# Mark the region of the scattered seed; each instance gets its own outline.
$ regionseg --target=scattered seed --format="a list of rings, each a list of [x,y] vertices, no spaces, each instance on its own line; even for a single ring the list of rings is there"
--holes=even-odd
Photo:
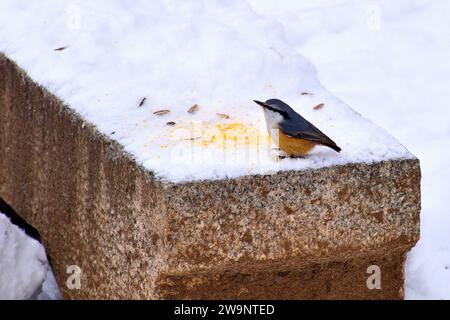
[[[226,114],[221,113],[217,113],[218,116],[225,119],[229,119],[231,117]]]
[[[142,100],[140,102],[138,107],[142,107],[144,104],[146,100],[146,97],[142,98]]]
[[[306,92],[301,92],[301,95],[312,95],[312,93]]]
[[[167,114],[171,111],[170,110],[165,109],[163,110],[159,110],[152,113],[154,114],[160,116]]]
[[[321,103],[313,107],[314,110],[319,110],[323,108],[324,107],[324,103]]]
[[[202,137],[192,137],[194,138],[189,138],[183,140],[188,140],[192,141],[200,139]]]
[[[62,51],[68,48],[68,46],[63,46],[65,47],[60,47],[53,50],[55,51]]]
[[[198,104],[194,104],[192,107],[191,106],[187,112],[191,114],[195,113],[199,108]]]
[[[166,125],[172,126],[176,124],[175,122],[171,121],[169,122],[167,122]]]
[[[116,133],[115,131],[112,131],[111,134],[112,135]]]

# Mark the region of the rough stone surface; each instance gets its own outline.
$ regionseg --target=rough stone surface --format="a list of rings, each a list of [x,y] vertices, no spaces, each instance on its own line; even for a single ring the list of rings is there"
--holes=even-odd
[[[65,298],[111,298],[184,299],[188,298],[307,299],[357,298],[362,299],[403,298],[403,269],[405,254],[419,238],[420,188],[420,169],[418,160],[414,158],[366,164],[361,163],[335,167],[214,181],[201,181],[177,184],[160,181],[140,166],[116,143],[108,139],[43,88],[35,84],[12,62],[0,54],[0,149],[0,196],[39,231],[52,262],[55,275]],[[66,286],[66,268],[77,264],[82,270],[82,289],[70,291]],[[374,264],[380,266],[382,274],[382,290],[369,290],[366,285],[367,267]]]

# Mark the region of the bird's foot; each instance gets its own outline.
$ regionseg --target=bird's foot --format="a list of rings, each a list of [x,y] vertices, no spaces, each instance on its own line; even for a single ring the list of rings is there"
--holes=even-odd
[[[276,161],[280,161],[287,158],[296,159],[304,159],[307,157],[304,155],[291,155],[287,154],[279,148],[274,147],[274,148],[270,149],[272,150],[272,158]]]
[[[287,158],[294,159],[305,159],[306,157],[302,155],[285,155],[279,154],[278,157],[279,160],[282,160]]]
[[[290,155],[289,158],[296,159],[304,159],[307,157],[303,155]]]

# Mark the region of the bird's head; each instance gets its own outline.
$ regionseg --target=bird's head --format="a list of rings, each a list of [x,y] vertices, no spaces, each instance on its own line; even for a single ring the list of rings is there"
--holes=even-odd
[[[261,106],[265,112],[274,113],[280,115],[284,118],[289,118],[289,114],[292,110],[292,108],[288,105],[282,101],[278,99],[270,99],[264,102],[263,102],[256,100],[254,100],[254,102]]]
[[[291,107],[282,101],[278,99],[270,99],[264,102],[256,100],[253,101],[263,108],[266,120],[268,127],[277,128],[279,123],[284,120],[288,119],[291,111]]]

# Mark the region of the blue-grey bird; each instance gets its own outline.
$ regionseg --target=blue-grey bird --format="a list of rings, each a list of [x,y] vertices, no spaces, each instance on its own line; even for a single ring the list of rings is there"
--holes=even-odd
[[[272,139],[277,146],[289,156],[300,156],[304,155],[313,149],[317,145],[324,145],[340,153],[341,148],[332,140],[313,125],[292,109],[289,105],[278,99],[270,99],[265,102],[255,100],[253,101],[263,107],[267,128]]]

